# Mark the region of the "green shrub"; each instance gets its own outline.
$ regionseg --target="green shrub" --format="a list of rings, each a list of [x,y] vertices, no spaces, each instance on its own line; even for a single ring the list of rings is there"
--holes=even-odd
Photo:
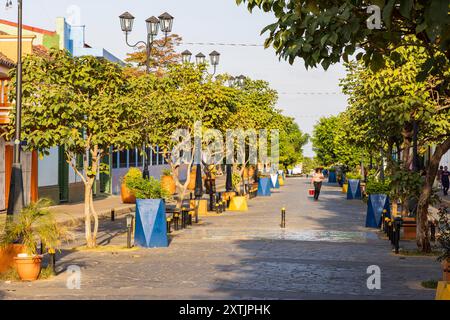
[[[123,181],[126,185],[128,179],[134,179],[140,177],[142,177],[142,173],[140,169],[136,168],[130,168],[126,174],[123,178]]]
[[[384,182],[370,179],[366,184],[366,193],[370,195],[371,194],[385,194],[389,195],[391,191],[391,186],[389,181]]]
[[[160,181],[151,177],[148,179],[143,178],[142,174],[140,170],[136,168],[131,168],[125,176],[124,181],[126,185],[131,191],[137,199],[166,199],[170,196],[167,191],[161,187]]]
[[[232,175],[232,184],[235,191],[239,191],[238,188],[241,182],[242,178],[240,174],[236,172],[235,171]]]
[[[357,180],[361,180],[362,178],[363,177],[359,174],[353,173],[347,173],[346,176],[347,180],[353,179]]]

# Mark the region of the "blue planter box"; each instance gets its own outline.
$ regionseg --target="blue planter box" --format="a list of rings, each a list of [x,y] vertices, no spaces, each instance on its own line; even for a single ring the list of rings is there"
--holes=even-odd
[[[278,178],[278,174],[272,174],[270,178],[271,186],[271,188],[275,189],[279,189],[280,187],[279,181]]]
[[[165,202],[161,199],[138,199],[136,202],[136,217],[135,240],[135,245],[146,248],[168,247],[168,242],[165,211]]]
[[[358,199],[362,199],[360,183],[360,180],[354,179],[350,179],[348,180],[347,199],[349,200]]]
[[[372,194],[369,195],[367,212],[366,221],[366,227],[373,228],[380,228],[382,223],[382,216],[383,210],[386,210],[386,217],[391,217],[390,208],[390,200],[387,194]]]
[[[330,183],[336,183],[337,181],[336,173],[335,171],[331,171],[329,172],[328,181]]]
[[[260,178],[258,183],[258,187],[257,196],[271,196],[271,183],[270,178]]]

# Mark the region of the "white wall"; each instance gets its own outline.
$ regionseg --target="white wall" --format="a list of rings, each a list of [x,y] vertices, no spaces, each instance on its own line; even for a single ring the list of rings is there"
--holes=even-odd
[[[50,149],[50,153],[48,156],[44,156],[44,158],[38,162],[38,187],[51,186],[58,185],[58,148],[56,147]]]

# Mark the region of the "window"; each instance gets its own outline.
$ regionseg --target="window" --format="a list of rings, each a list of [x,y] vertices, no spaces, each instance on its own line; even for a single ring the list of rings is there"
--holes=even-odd
[[[128,166],[127,161],[128,155],[128,151],[126,150],[122,150],[124,151],[121,151],[119,155],[120,161],[120,168],[127,168]]]
[[[112,155],[112,167],[115,169],[119,167],[118,164],[118,152],[113,152]]]
[[[133,149],[129,150],[129,166],[132,167],[136,167],[136,163],[137,159],[136,149]]]

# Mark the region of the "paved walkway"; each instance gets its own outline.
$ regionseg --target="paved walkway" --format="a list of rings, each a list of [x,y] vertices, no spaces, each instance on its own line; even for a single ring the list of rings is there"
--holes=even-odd
[[[125,252],[76,252],[64,250],[57,260],[61,273],[52,280],[29,283],[0,283],[0,298],[13,299],[23,298],[82,299],[273,299],[434,299],[434,291],[421,288],[420,281],[441,278],[440,266],[433,257],[401,257],[393,255],[388,241],[379,239],[378,231],[364,228],[366,205],[360,201],[348,201],[337,187],[325,185],[319,202],[313,202],[307,195],[308,183],[304,178],[287,179],[287,185],[269,198],[257,198],[249,202],[249,213],[226,213],[219,216],[204,217],[200,224],[173,234],[169,248],[163,249],[138,250]],[[114,222],[102,221],[101,243],[125,244],[125,222],[122,218]],[[78,265],[82,269],[80,290],[70,290],[65,287],[69,275],[64,271],[70,265]],[[381,290],[368,290],[366,283],[368,276],[367,267],[371,265],[378,265],[381,270]],[[285,230],[280,228],[280,210],[283,206],[287,211],[287,225]]]

